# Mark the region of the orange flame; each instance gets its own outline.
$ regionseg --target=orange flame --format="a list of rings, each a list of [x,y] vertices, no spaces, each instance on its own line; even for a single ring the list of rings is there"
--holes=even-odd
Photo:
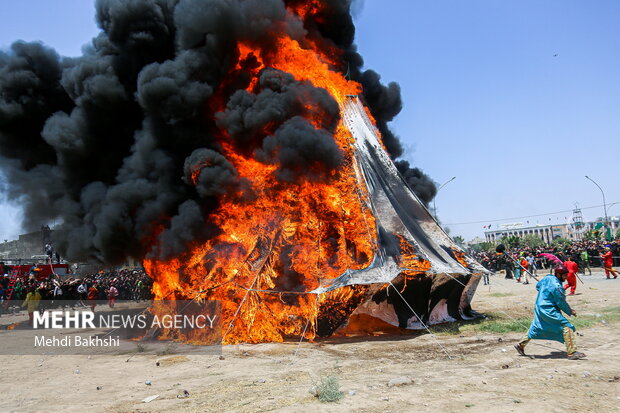
[[[345,287],[319,296],[309,293],[349,269],[362,269],[370,264],[377,249],[374,218],[369,208],[368,195],[358,179],[354,166],[354,155],[347,128],[340,122],[333,137],[345,156],[342,169],[331,173],[327,182],[282,183],[273,177],[275,166],[261,163],[251,156],[237,152],[223,129],[219,133],[223,153],[236,169],[240,177],[248,181],[256,196],[251,202],[235,203],[234,194],[225,196],[211,219],[224,231],[206,243],[193,245],[189,254],[166,261],[147,259],[144,263],[145,270],[154,280],[153,291],[157,299],[199,299],[222,300],[224,343],[280,341],[293,336],[311,339],[316,335],[318,313],[327,311],[334,320],[358,304],[368,288],[360,286]],[[309,39],[301,43],[288,37],[279,37],[276,46],[266,50],[242,43],[238,44],[239,59],[233,71],[243,71],[252,78],[247,89],[250,93],[255,88],[261,69],[270,67],[290,73],[299,81],[305,80],[328,91],[339,103],[344,103],[345,95],[362,93],[361,85],[346,78],[334,69],[339,50],[322,51]],[[311,0],[293,12],[302,18],[317,11],[321,3]],[[411,269],[413,264],[424,267],[419,260],[413,258],[402,266]],[[223,107],[216,97],[210,107]],[[320,119],[307,119],[316,127]],[[191,175],[194,183],[199,171]]]

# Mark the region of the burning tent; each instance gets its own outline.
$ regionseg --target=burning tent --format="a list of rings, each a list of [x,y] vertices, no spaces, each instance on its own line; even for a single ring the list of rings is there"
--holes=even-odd
[[[341,102],[343,136],[348,138],[345,186],[336,185],[338,193],[321,193],[332,189],[315,183],[307,187],[294,186],[300,193],[277,193],[278,200],[261,197],[244,213],[248,220],[241,223],[230,217],[224,218],[227,223],[234,222],[236,226],[222,234],[217,242],[192,251],[196,255],[186,262],[175,259],[165,263],[155,260],[146,260],[148,272],[155,277],[158,297],[206,298],[223,300],[227,327],[224,338],[231,342],[277,341],[289,336],[328,336],[345,324],[354,311],[371,315],[400,327],[418,329],[430,324],[474,317],[469,304],[484,269],[460,250],[440,227],[405,182],[382,145],[379,133],[358,97],[349,95]],[[246,247],[238,248],[242,242],[247,242]]]
[[[280,341],[288,337],[328,336],[345,323],[354,311],[370,314],[402,327],[414,327],[472,316],[469,304],[482,268],[455,246],[423,206],[434,196],[435,187],[426,175],[402,161],[392,162],[402,154],[402,146],[386,125],[401,109],[398,84],[382,85],[376,72],[360,70],[364,62],[353,45],[354,29],[348,0],[96,0],[97,21],[102,30],[81,58],[63,59],[40,43],[15,42],[9,54],[0,54],[0,155],[10,197],[21,200],[30,228],[50,219],[62,219],[62,230],[55,232],[55,247],[69,259],[86,259],[113,264],[131,256],[140,258],[153,281],[157,299],[221,299],[226,343]]]

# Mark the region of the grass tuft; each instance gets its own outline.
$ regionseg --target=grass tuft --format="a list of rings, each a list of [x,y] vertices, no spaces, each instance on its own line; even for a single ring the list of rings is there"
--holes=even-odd
[[[487,322],[479,324],[476,329],[476,330],[484,332],[499,333],[520,332],[524,332],[528,330],[530,326],[531,322],[531,318],[500,319],[496,319],[490,318]]]
[[[606,321],[612,323],[616,322],[620,322],[620,306],[615,306],[617,307],[609,307],[602,310],[603,315]]]
[[[321,379],[321,381],[316,387],[315,394],[319,401],[326,403],[332,402],[336,402],[342,399],[344,394],[340,389],[339,377],[335,376],[328,376]]]

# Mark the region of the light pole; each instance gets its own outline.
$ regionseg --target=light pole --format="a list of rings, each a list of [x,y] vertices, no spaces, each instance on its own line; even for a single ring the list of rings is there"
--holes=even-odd
[[[433,200],[433,209],[435,217],[435,219],[437,219],[436,206],[436,198],[439,192],[444,186],[453,181],[456,177],[457,176],[452,177],[452,178],[440,185],[437,191]]]
[[[598,183],[597,183],[592,179],[588,176],[586,175],[585,177],[592,182],[598,187],[602,194],[603,198],[604,213],[605,219],[604,225],[606,230],[607,230],[608,220],[607,212],[606,201],[604,192]]]

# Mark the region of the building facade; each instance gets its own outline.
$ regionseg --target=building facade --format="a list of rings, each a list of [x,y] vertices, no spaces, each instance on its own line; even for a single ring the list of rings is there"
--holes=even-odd
[[[20,235],[18,239],[10,241],[6,240],[0,244],[0,261],[28,260],[34,257],[44,256],[46,254],[45,247],[46,244],[51,242],[51,235],[52,231],[48,227],[44,227],[39,231]]]
[[[489,230],[484,232],[486,241],[494,243],[499,242],[503,237],[516,236],[522,238],[527,235],[532,235],[538,237],[546,243],[551,243],[554,239],[561,238],[576,241],[582,239],[584,233],[590,230],[594,230],[604,222],[604,218],[598,218],[597,220],[586,222],[578,226],[572,223],[543,225],[539,224],[535,225],[525,225],[522,223],[502,224],[497,230]],[[620,227],[620,217],[608,217],[609,223],[611,230],[613,238]]]
[[[485,231],[485,238],[487,242],[499,242],[503,237],[516,236],[522,238],[529,234],[537,237],[548,243],[557,238],[569,238],[568,224],[552,225],[542,225],[526,226],[521,223],[515,223],[513,224],[502,224],[499,229],[493,230]]]

